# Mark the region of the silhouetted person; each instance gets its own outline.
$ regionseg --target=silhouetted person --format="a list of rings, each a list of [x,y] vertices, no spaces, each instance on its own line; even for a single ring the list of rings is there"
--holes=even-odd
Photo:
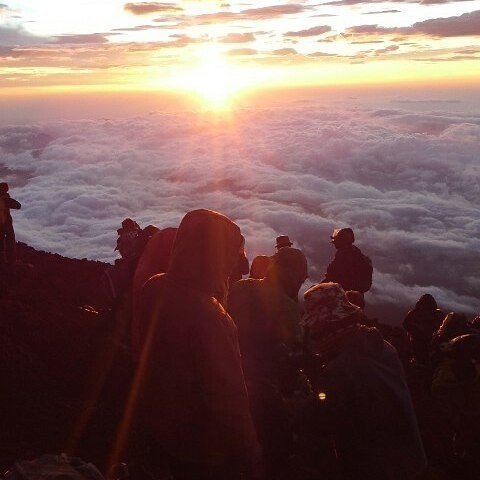
[[[265,255],[259,255],[253,259],[250,269],[250,273],[249,278],[258,279],[262,279],[266,276],[270,262],[270,257]]]
[[[160,273],[165,273],[168,269],[172,253],[174,242],[178,228],[166,228],[153,234],[145,246],[137,264],[134,275],[132,285],[132,307],[133,315],[131,328],[132,350],[135,357],[139,356],[140,326],[142,321],[139,310],[142,287],[151,277]]]
[[[307,260],[300,250],[284,247],[271,257],[268,270],[264,279],[248,279],[239,281],[231,288],[228,305],[228,310],[238,327],[243,364],[252,406],[252,412],[260,441],[264,449],[268,471],[272,474],[275,469],[282,468],[283,462],[288,456],[291,437],[288,422],[288,418],[281,393],[293,384],[298,375],[298,370],[292,369],[288,363],[288,353],[296,344],[300,344],[300,309],[298,303],[298,290],[307,277]]]
[[[10,209],[21,209],[21,204],[17,201],[9,196],[9,187],[7,183],[3,182],[0,185],[0,266],[4,264],[10,267],[14,266],[16,262],[16,244],[12,218],[10,213]]]
[[[311,430],[313,439],[316,432],[332,433],[335,443],[335,449],[343,474],[342,478],[360,480],[414,479],[426,467],[426,460],[410,396],[402,366],[395,349],[389,343],[385,342],[377,329],[364,326],[366,319],[358,307],[348,302],[345,293],[339,284],[325,283],[313,286],[305,294],[305,314],[301,323],[310,330],[309,352],[320,356],[324,367],[312,376],[314,386],[320,394],[307,411],[306,424]]]
[[[276,243],[275,247],[277,251],[278,251],[283,248],[287,247],[291,247],[293,244],[287,235],[281,235],[276,238]]]
[[[252,465],[260,453],[249,408],[249,402],[243,375],[235,325],[222,306],[227,293],[229,276],[237,261],[242,239],[239,227],[222,214],[207,210],[195,210],[186,214],[179,227],[174,244],[170,263],[167,273],[154,276],[144,285],[141,300],[141,321],[139,325],[139,349],[136,359],[137,375],[143,376],[142,402],[145,424],[161,452],[169,459],[170,467],[176,479],[237,479],[240,471]]]
[[[439,310],[436,302],[433,296],[429,294],[423,294],[417,302],[413,310],[409,311],[403,322],[403,326],[409,335],[411,341],[414,358],[421,364],[426,364],[429,359],[429,350],[433,335],[441,325],[444,315],[443,311]]]
[[[124,259],[130,259],[134,257],[136,252],[135,245],[136,247],[137,238],[141,231],[141,229],[137,222],[129,218],[122,221],[122,227],[116,231],[119,236],[117,240],[117,244],[115,250],[118,250],[123,260]]]
[[[354,245],[355,239],[352,229],[348,228],[344,228],[334,230],[331,236],[331,242],[337,250],[333,261],[328,265],[326,274],[322,283],[332,282],[340,284],[345,291],[354,290],[363,294],[371,288],[373,267],[370,259],[361,252],[359,248]]]

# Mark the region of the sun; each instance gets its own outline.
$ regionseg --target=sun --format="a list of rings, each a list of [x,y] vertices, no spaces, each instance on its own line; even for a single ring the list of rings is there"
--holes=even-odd
[[[207,106],[212,109],[219,110],[228,110],[231,106],[234,99],[238,97],[241,92],[256,84],[257,76],[253,71],[234,63],[217,49],[204,47],[196,51],[194,58],[190,66],[177,75],[173,82],[176,89],[181,89],[194,94]]]

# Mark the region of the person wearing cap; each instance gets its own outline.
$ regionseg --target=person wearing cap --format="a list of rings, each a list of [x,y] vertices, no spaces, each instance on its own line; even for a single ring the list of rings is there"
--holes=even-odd
[[[291,247],[293,244],[287,235],[281,235],[276,238],[276,243],[275,247],[277,251],[278,251],[283,248],[287,247]]]
[[[328,265],[326,273],[322,283],[332,282],[340,284],[345,291],[355,290],[363,294],[370,289],[372,281],[372,273],[373,271],[370,259],[362,253],[360,249],[354,245],[355,237],[352,228],[342,228],[334,230],[331,236],[331,242],[337,250],[333,261]]]
[[[259,279],[250,278],[238,281],[230,289],[227,309],[238,328],[243,367],[249,393],[253,417],[264,452],[268,472],[275,478],[274,473],[288,456],[288,448],[291,437],[287,415],[282,394],[288,385],[292,385],[298,376],[298,369],[290,368],[287,355],[300,341],[301,333],[299,325],[301,313],[298,303],[298,292],[307,277],[307,259],[300,250],[285,246],[270,258],[269,265],[265,278]]]
[[[5,264],[9,266],[14,266],[16,262],[16,244],[12,218],[10,213],[10,209],[21,209],[21,204],[17,201],[9,196],[9,185],[5,182],[1,182],[0,185],[0,265]]]
[[[305,419],[305,427],[314,439],[318,431],[329,432],[333,437],[342,478],[352,479],[414,479],[426,467],[426,459],[414,411],[401,362],[395,349],[385,340],[377,329],[365,326],[370,323],[358,307],[349,302],[342,287],[336,283],[320,283],[305,291],[305,312],[300,324],[309,331],[308,352],[320,357],[323,368],[309,375],[315,389],[322,394],[309,405]]]

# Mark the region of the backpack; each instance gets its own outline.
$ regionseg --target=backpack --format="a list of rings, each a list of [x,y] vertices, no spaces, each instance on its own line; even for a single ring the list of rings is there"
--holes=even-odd
[[[353,266],[355,274],[356,290],[362,293],[369,291],[372,285],[373,267],[371,259],[359,250],[358,251],[354,258],[354,262]]]

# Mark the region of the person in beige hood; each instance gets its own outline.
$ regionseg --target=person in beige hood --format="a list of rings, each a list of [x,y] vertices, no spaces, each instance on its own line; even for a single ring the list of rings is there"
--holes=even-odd
[[[242,239],[239,227],[224,215],[208,210],[195,210],[186,214],[179,227],[173,248],[171,262],[167,273],[154,276],[144,285],[141,299],[139,333],[140,347],[137,354],[136,363],[143,375],[142,408],[147,427],[159,448],[168,458],[175,479],[214,480],[244,478],[259,478],[260,451],[249,408],[249,402],[243,374],[235,324],[223,308],[222,303],[228,292],[228,278],[237,261]]]

